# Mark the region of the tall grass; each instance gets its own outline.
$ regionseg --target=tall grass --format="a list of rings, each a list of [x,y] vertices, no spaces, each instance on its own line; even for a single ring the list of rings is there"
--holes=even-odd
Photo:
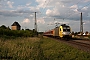
[[[33,59],[33,57],[32,57],[34,53],[33,52],[34,52],[35,47],[38,45],[35,43],[39,41],[39,38],[18,38],[18,39],[15,39],[15,40],[13,39],[13,40],[5,40],[4,42],[3,40],[0,40],[0,57],[1,59],[6,59],[9,58],[9,57],[13,59]],[[33,54],[32,54],[33,53]]]
[[[38,38],[32,37],[34,38],[22,38],[10,39],[4,40],[0,39],[0,59],[5,59],[18,60],[16,59],[21,60],[90,60],[90,53],[84,52],[69,46],[61,42],[57,41],[47,38]]]
[[[90,60],[90,53],[85,52],[72,47],[67,45],[68,44],[65,44],[61,42],[50,39],[46,38],[48,39],[43,39],[43,42],[45,43],[42,44],[44,55],[48,60]]]

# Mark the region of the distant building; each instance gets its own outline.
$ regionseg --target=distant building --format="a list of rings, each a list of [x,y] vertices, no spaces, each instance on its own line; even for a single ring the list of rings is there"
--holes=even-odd
[[[20,24],[19,23],[15,21],[11,26],[11,30],[20,30],[21,28]]]

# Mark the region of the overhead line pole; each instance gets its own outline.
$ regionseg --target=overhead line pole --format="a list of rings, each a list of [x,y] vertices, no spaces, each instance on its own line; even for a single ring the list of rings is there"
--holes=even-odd
[[[80,26],[80,30],[82,36],[83,33],[83,24],[82,17],[82,13],[81,11],[81,15]]]
[[[35,35],[38,36],[37,28],[37,24],[36,13],[38,12],[35,12],[35,22],[34,26],[35,30]]]
[[[37,33],[37,25],[36,14],[38,12],[35,12],[35,30]]]

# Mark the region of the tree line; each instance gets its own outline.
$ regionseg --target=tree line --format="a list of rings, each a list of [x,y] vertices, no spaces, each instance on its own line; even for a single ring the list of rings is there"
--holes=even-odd
[[[8,27],[5,26],[5,25],[1,25],[3,26],[0,26],[0,37],[33,37],[38,33],[34,30],[27,29],[23,30],[25,29],[19,30],[12,30]]]

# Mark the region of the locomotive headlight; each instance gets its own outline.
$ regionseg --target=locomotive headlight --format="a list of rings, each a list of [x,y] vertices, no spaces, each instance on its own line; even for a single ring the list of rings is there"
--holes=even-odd
[[[71,33],[69,32],[63,32],[63,35],[69,35]]]
[[[67,33],[63,32],[64,35]]]

